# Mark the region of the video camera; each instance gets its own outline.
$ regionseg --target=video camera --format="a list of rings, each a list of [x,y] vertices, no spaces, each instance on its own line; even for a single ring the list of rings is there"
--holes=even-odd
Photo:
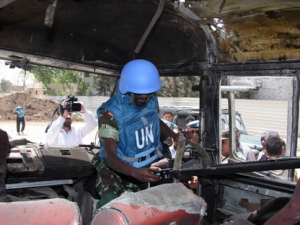
[[[63,114],[64,110],[68,110],[66,111],[71,112],[81,111],[81,104],[79,103],[74,103],[75,101],[79,101],[78,100],[75,96],[71,95],[68,95],[66,99],[62,100],[63,101],[61,102],[66,101],[67,105],[66,103],[66,108],[63,108],[63,107],[61,104],[58,109],[58,114],[61,115]]]
[[[66,99],[63,101],[66,101],[67,102],[66,109],[68,112],[73,112],[80,111],[81,109],[81,104],[79,103],[74,103],[74,102],[79,100],[74,96],[72,95],[68,95]]]

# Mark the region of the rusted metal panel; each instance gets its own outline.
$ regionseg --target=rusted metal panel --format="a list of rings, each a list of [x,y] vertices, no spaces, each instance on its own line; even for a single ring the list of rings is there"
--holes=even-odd
[[[44,170],[44,166],[40,158],[36,152],[33,147],[28,146],[24,146],[20,145],[22,146],[15,147],[11,149],[11,152],[9,157],[7,160],[7,170],[9,175],[13,175],[17,174],[19,176],[31,175],[32,176],[40,176],[43,174]]]
[[[33,201],[25,201],[5,203],[0,203],[0,224],[11,225],[21,224],[26,225],[36,225],[40,224],[55,225],[61,224],[68,225],[81,225],[82,221],[79,209],[76,203],[63,199],[58,198],[56,199],[43,200]]]
[[[103,206],[95,216],[91,224],[94,225],[103,224],[110,225],[121,224],[125,225],[134,224],[138,225],[141,224],[155,225],[162,224],[175,224],[182,225],[186,224],[195,225],[203,224],[203,220],[206,210],[206,203],[202,198],[194,194],[191,190],[187,188],[181,183],[173,183],[169,184],[162,184],[140,192],[134,193],[126,192],[118,198]]]
[[[282,61],[290,59],[300,59],[300,53],[299,49],[300,45],[300,36],[299,29],[300,23],[299,19],[300,7],[300,2],[295,0],[290,1],[274,0],[259,0],[247,1],[231,0],[222,2],[215,0],[211,1],[188,1],[192,6],[192,10],[196,12],[199,17],[212,21],[211,25],[212,31],[219,47],[219,62],[240,62],[253,61],[276,60]]]

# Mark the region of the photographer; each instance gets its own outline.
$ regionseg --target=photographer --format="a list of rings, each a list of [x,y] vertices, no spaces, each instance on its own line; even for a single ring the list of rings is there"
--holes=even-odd
[[[73,113],[69,106],[70,106],[70,100],[67,99],[62,102],[56,115],[56,120],[47,128],[46,133],[45,140],[47,145],[52,146],[77,146],[82,143],[82,139],[88,134],[96,128],[97,122],[92,112],[85,109],[84,105],[82,103],[76,103],[77,108],[79,105],[79,108],[72,111],[79,111],[82,113],[85,123],[82,127],[71,126],[73,117]],[[82,106],[80,108],[79,104]]]

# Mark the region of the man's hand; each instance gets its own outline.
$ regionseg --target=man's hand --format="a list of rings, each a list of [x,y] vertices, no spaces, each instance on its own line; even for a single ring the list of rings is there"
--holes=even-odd
[[[121,160],[117,155],[117,153],[116,140],[112,138],[103,138],[105,152],[107,165],[114,170],[127,176],[130,176],[142,182],[147,183],[152,182],[156,182],[160,180],[160,176],[158,176],[155,174],[161,170],[159,167],[143,168],[137,168],[130,165]]]
[[[62,111],[61,116],[66,119],[68,115],[68,113],[66,109],[67,103],[68,102],[64,101],[61,103],[62,109]]]
[[[155,173],[160,171],[160,168],[158,167],[152,167],[152,166],[149,168],[135,168],[135,171],[133,177],[138,180],[145,183],[154,182],[156,182],[160,180],[161,179],[160,176],[156,175]]]
[[[85,113],[86,111],[84,104],[81,102],[80,101],[81,107],[80,113],[81,111],[81,113]]]
[[[188,181],[189,188],[193,189],[197,189],[199,181],[198,182],[198,177],[197,176],[193,176],[192,175],[191,180]]]

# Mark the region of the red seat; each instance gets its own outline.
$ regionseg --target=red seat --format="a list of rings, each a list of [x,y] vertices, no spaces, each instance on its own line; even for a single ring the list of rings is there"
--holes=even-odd
[[[82,224],[80,212],[78,207],[76,203],[63,199],[58,198],[56,199],[39,200],[31,201],[27,201],[4,203],[0,203],[0,225],[15,225],[19,224],[26,225],[40,224],[55,225],[60,225],[58,224],[66,225],[78,225]]]

